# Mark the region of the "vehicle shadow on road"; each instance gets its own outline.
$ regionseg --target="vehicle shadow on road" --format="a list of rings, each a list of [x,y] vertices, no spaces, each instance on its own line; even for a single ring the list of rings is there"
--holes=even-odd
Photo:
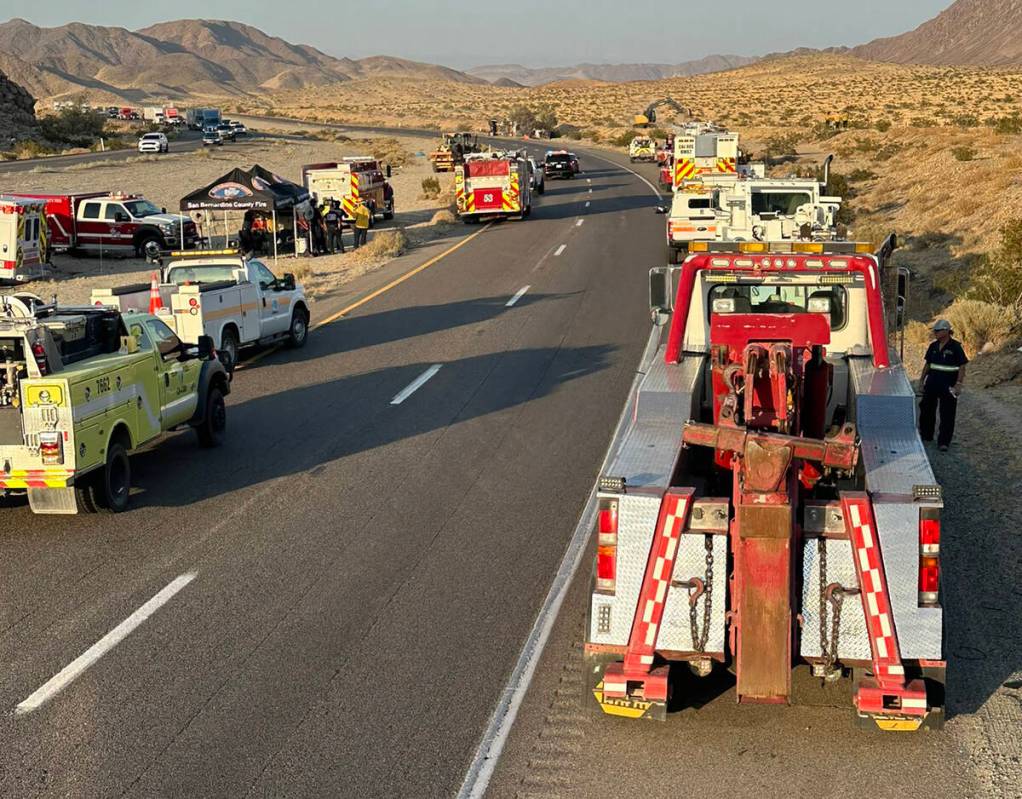
[[[658,200],[649,194],[599,198],[601,197],[594,195],[588,208],[582,208],[581,200],[589,195],[583,195],[573,201],[553,204],[546,203],[533,206],[533,219],[562,219],[571,217],[588,216],[610,213],[619,213],[644,208],[654,209]]]
[[[314,383],[228,405],[228,439],[221,448],[197,453],[194,434],[177,435],[132,457],[133,481],[139,490],[133,496],[134,508],[186,506],[280,478],[291,478],[279,484],[282,495],[296,495],[304,485],[336,461],[522,406],[558,391],[564,384],[590,376],[609,367],[614,348],[608,344],[571,348],[546,347],[497,352],[443,363],[437,375],[400,405],[391,404],[393,399],[433,364],[425,362],[389,367],[322,383]]]

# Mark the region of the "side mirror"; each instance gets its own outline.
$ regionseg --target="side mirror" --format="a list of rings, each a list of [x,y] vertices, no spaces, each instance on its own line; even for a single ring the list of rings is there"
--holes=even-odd
[[[196,350],[197,357],[202,360],[207,361],[212,359],[215,351],[213,338],[207,335],[201,335],[198,339]]]
[[[386,177],[389,178],[392,176],[392,168],[389,162],[386,166]]]
[[[668,208],[664,206],[657,206],[654,212],[658,215],[664,215],[668,214]]]
[[[672,288],[673,284],[671,267],[653,267],[649,273],[649,300],[651,313],[659,325],[659,317],[670,312],[673,304]]]
[[[130,217],[126,213],[122,212],[115,212],[115,222],[126,222],[130,221]]]
[[[290,273],[285,273],[278,281],[278,286],[280,290],[287,291],[292,291],[296,290],[296,280],[294,274]]]
[[[167,213],[167,209],[164,207],[162,208],[161,209],[161,213],[165,214]]]

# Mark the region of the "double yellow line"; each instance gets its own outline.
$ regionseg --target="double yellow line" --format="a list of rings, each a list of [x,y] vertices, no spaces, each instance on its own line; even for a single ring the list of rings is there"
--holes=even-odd
[[[411,278],[429,268],[475,239],[492,226],[494,222],[489,222],[483,227],[417,267],[403,274],[366,296],[358,300],[311,326],[309,330],[316,330],[334,322],[396,287]],[[254,355],[238,366],[238,371],[263,358],[279,350],[282,346],[277,344]]]

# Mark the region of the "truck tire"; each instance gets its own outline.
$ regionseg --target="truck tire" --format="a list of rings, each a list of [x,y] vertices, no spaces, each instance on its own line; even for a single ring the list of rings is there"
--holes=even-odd
[[[545,193],[545,182],[541,182],[537,188],[537,193],[541,195]]]
[[[309,317],[308,312],[301,308],[296,308],[292,316],[291,323],[289,328],[287,342],[289,347],[296,349],[303,347],[307,341],[308,335],[308,327]]]
[[[92,489],[92,498],[97,511],[107,513],[119,513],[127,510],[130,500],[131,476],[130,459],[126,448],[120,441],[114,440],[108,446],[106,462],[93,476]]]
[[[212,385],[207,392],[204,417],[202,423],[195,427],[200,446],[204,448],[212,448],[220,446],[224,441],[226,430],[226,406],[223,392],[218,385]]]
[[[93,472],[76,478],[74,486],[76,500],[78,507],[80,513],[94,514],[99,512],[99,507],[97,503],[96,488],[98,483],[97,478],[97,472]]]
[[[238,361],[240,345],[237,332],[231,327],[223,331],[220,347],[218,352],[220,359],[229,375],[233,377],[233,374]]]
[[[156,233],[145,233],[136,241],[136,253],[138,257],[146,257],[147,251],[152,248],[156,250],[155,254],[158,255],[160,250],[165,248],[164,242]]]

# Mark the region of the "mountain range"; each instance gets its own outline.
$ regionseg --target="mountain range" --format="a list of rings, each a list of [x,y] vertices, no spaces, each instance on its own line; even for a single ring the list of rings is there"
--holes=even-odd
[[[732,55],[713,55],[701,59],[674,64],[639,63],[631,64],[596,64],[584,63],[566,67],[532,68],[517,64],[489,65],[476,67],[468,70],[469,74],[496,84],[509,81],[522,86],[536,86],[564,80],[589,80],[609,82],[641,81],[690,76],[738,68],[756,62],[757,58]]]
[[[886,62],[949,65],[1001,66],[1022,64],[1022,0],[958,0],[937,16],[910,32],[897,36],[879,39],[850,50],[851,54],[865,59]]]
[[[359,59],[335,58],[309,46],[295,45],[239,22],[208,20],[184,20],[161,23],[137,31],[75,23],[53,28],[42,28],[19,18],[0,24],[0,69],[37,97],[50,97],[87,92],[91,98],[121,98],[137,102],[161,98],[172,99],[198,95],[238,95],[317,86],[376,76],[431,78],[482,84],[484,80],[453,69],[384,56]]]

